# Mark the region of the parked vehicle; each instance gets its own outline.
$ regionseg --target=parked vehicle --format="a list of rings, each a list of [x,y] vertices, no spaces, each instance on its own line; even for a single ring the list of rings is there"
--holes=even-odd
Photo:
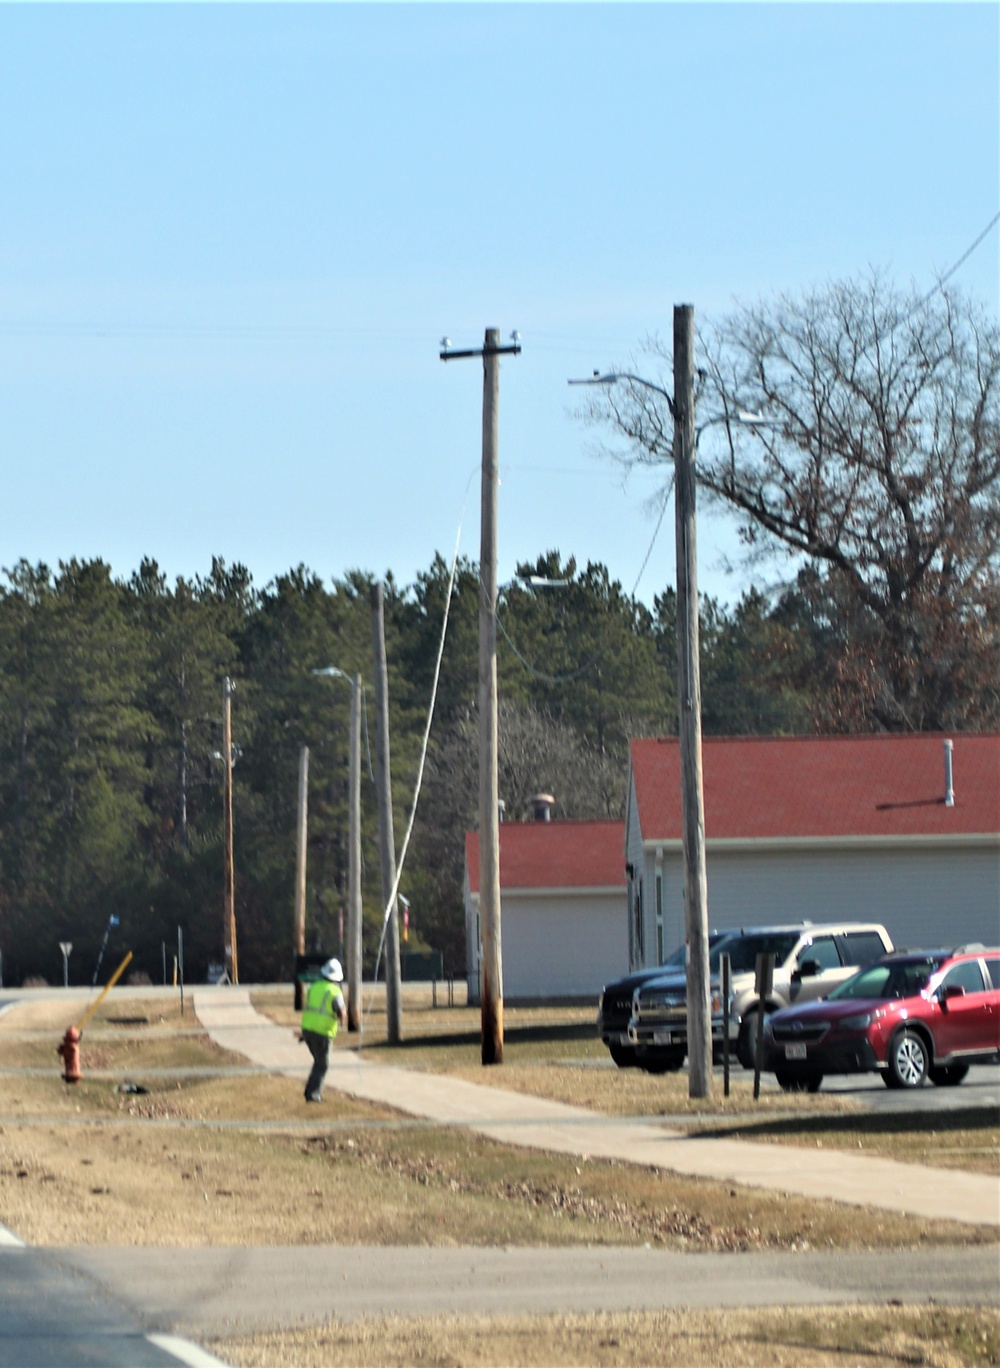
[[[832,990],[825,1000],[794,1006],[773,1015],[765,1025],[764,1064],[783,1088],[818,1090],[825,1075],[878,1071],[889,1088],[919,1088],[928,1078],[939,1087],[957,1085],[964,1079],[971,1063],[1000,1058],[1000,950],[969,946],[954,950],[922,951],[886,956]]]
[[[687,983],[685,974],[679,973],[637,985],[633,992],[632,1009],[628,1029],[628,1038],[635,1052],[638,1065],[655,1074],[681,1069],[687,1052]],[[713,1056],[718,1059],[723,1052],[726,1018],[723,1008],[720,979],[716,976],[710,979]],[[729,1018],[730,1045],[734,1050],[738,1031],[738,1018]],[[710,954],[710,966],[715,957]]]
[[[817,997],[851,975],[860,966],[892,950],[892,942],[884,926],[858,922],[827,924],[803,922],[786,926],[746,928],[729,932],[712,948],[708,962],[711,976],[713,1049],[721,1049],[724,1033],[724,1016],[720,982],[721,954],[729,954],[731,973],[729,1032],[739,1061],[746,1069],[754,1066],[760,1005],[756,984],[757,955],[771,955],[774,960],[772,988],[764,1004],[765,1013],[776,1011],[792,1002]],[[667,1068],[680,1067],[687,1047],[686,982],[675,974],[639,984],[634,989],[628,1037],[640,1065]]]
[[[599,996],[597,1016],[597,1030],[618,1067],[637,1067],[640,1063],[628,1036],[628,1028],[631,1015],[634,989],[643,983],[683,971],[686,957],[686,946],[681,944],[663,964],[635,971],[605,986]],[[709,937],[710,948],[729,933],[712,932]]]

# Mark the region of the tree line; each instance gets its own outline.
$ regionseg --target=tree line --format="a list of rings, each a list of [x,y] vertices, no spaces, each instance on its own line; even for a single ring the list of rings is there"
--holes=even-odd
[[[222,953],[222,684],[233,678],[234,847],[239,962],[247,982],[290,974],[298,757],[303,744],[310,748],[307,936],[312,950],[337,952],[346,885],[350,689],[341,680],[313,676],[328,664],[371,681],[370,576],[354,572],[328,585],[302,567],[257,590],[246,568],[214,560],[209,575],[170,583],[152,560],[121,580],[101,561],[70,561],[52,570],[23,562],[3,572],[0,584],[0,952],[5,983],[62,976],[59,941],[72,942],[71,980],[88,982],[112,916],[109,958],[118,945],[134,950],[134,968],[158,982],[182,928],[186,975],[197,980]],[[578,565],[550,551],[518,573],[568,581],[562,588],[533,590],[524,580],[505,588],[500,601],[501,789],[509,818],[524,816],[532,792],[552,790],[562,817],[621,817],[630,736],[676,731],[674,591],[657,595],[653,611],[625,592],[601,564]],[[433,946],[458,973],[464,962],[462,903],[463,835],[477,817],[478,573],[474,562],[457,567],[424,786],[402,888],[413,906],[411,949]],[[705,731],[721,733],[804,731],[825,724],[815,665],[824,637],[796,592],[774,605],[752,590],[731,611],[708,599],[702,608]],[[395,822],[400,832],[408,819],[447,596],[449,566],[437,556],[411,587],[384,584]],[[380,922],[374,783],[367,776],[362,788],[367,970],[372,969]],[[374,749],[374,715],[367,707],[363,747]]]

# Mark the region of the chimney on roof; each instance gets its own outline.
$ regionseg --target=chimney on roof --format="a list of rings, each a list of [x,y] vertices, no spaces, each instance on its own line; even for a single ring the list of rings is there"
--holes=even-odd
[[[555,802],[554,796],[546,793],[540,793],[532,796],[530,800],[532,807],[534,820],[538,822],[547,823],[551,821],[551,812]]]
[[[953,807],[955,803],[953,780],[953,742],[950,738],[943,741],[944,750],[945,770],[945,795],[944,800],[945,806]]]

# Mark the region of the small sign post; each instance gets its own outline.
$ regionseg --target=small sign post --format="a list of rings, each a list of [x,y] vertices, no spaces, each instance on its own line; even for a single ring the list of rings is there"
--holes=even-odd
[[[731,959],[729,954],[722,954],[720,958],[721,986],[723,1013],[723,1036],[722,1049],[724,1080],[724,1096],[728,1098],[730,1094],[730,1042],[729,1038],[730,1020],[731,974]]]
[[[766,1002],[772,991],[774,956],[762,953],[756,956],[755,971],[755,990],[758,998],[754,1061],[754,1076],[753,1097],[756,1102],[759,1098],[764,1019]]]

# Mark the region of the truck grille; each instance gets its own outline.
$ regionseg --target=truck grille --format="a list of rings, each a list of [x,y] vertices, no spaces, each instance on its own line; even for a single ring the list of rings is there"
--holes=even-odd
[[[652,1020],[663,1022],[686,1022],[686,1001],[655,1001],[646,1003],[640,1002],[637,1013],[637,1019],[641,1021]]]

